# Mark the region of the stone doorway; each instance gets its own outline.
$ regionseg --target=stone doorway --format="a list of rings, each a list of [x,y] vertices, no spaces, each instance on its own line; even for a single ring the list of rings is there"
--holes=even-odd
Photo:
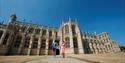
[[[56,55],[60,55],[60,49],[56,49]],[[59,40],[55,40],[56,43],[57,41],[58,47],[60,47]]]
[[[76,37],[74,37],[73,40],[74,52],[74,54],[78,54],[79,53],[78,48],[78,42]]]

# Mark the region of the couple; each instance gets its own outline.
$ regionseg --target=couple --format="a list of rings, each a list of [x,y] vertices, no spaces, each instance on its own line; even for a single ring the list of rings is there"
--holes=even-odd
[[[52,46],[51,44],[52,48],[54,57],[55,55],[56,57],[56,50],[59,49],[59,47],[57,43],[58,42],[53,41]],[[60,46],[60,54],[61,54],[64,59],[65,55],[65,44],[63,40]]]

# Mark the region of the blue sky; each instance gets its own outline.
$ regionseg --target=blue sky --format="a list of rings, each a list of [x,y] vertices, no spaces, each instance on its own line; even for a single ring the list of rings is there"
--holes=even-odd
[[[18,20],[22,20],[26,19],[27,22],[33,21],[31,22],[33,23],[50,26],[59,27],[61,20],[61,19],[68,20],[69,16],[70,17],[74,20],[75,18],[79,18],[78,19],[79,26],[82,32],[95,32],[99,33],[104,32],[108,32],[110,37],[115,40],[116,40],[118,44],[123,45],[125,45],[125,0],[0,0],[0,21],[4,20],[6,23],[9,19],[9,17],[12,13],[16,13],[17,14],[17,18]]]

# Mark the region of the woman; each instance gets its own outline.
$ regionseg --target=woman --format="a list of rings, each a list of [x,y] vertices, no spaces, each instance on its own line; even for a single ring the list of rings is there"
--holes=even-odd
[[[61,48],[60,52],[63,58],[65,57],[65,42],[63,40],[60,46],[60,50]]]

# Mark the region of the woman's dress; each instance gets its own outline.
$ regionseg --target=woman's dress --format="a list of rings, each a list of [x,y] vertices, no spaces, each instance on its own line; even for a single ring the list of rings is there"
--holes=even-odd
[[[60,50],[61,54],[63,54],[65,53],[65,44],[63,42],[61,45],[61,52]]]

